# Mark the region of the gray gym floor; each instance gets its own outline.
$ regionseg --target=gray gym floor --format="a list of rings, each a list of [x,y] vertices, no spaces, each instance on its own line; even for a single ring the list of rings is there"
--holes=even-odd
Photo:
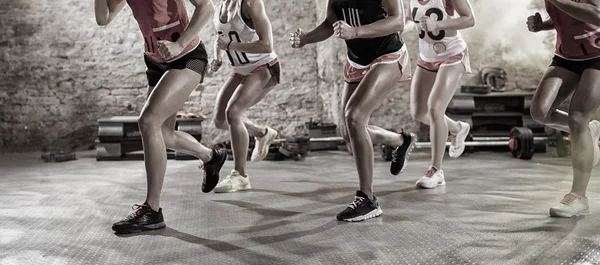
[[[446,159],[445,170],[449,186],[432,190],[416,190],[413,184],[429,166],[428,153],[415,154],[406,171],[397,178],[388,174],[388,163],[377,158],[375,187],[384,212],[381,217],[360,223],[339,223],[334,216],[351,201],[358,182],[351,157],[343,152],[318,152],[300,163],[296,161],[248,163],[254,191],[230,194],[203,194],[200,190],[201,178],[195,161],[169,161],[162,202],[167,229],[128,236],[118,236],[112,233],[111,224],[131,212],[131,205],[142,202],[145,195],[145,180],[142,161],[96,162],[91,153],[80,153],[77,161],[47,164],[40,161],[38,154],[0,155],[0,264],[258,264],[535,264],[600,264],[600,193],[600,181],[597,168],[589,188],[590,207],[597,214],[577,219],[552,219],[547,216],[548,208],[559,201],[570,187],[571,171],[569,159],[553,157],[553,153],[539,154],[531,162],[514,159],[507,153],[473,153],[456,160]],[[232,169],[232,161],[227,161],[222,176]]]

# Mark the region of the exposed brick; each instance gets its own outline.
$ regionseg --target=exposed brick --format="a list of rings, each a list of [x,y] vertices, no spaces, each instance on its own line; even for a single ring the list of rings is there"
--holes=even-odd
[[[108,27],[97,27],[93,15],[93,1],[64,0],[59,6],[50,1],[38,0],[0,0],[0,53],[0,61],[4,67],[0,79],[0,152],[37,149],[50,143],[63,136],[86,137],[87,143],[94,144],[90,133],[71,133],[90,130],[99,118],[117,115],[138,115],[143,105],[146,92],[145,67],[142,57],[143,43],[138,27],[127,6]],[[342,68],[346,57],[343,41],[333,38],[322,43],[305,47],[301,50],[290,49],[288,42],[289,33],[300,27],[308,31],[321,22],[325,14],[324,9],[326,0],[308,1],[291,0],[287,1],[264,0],[272,22],[275,47],[283,67],[284,81],[263,100],[249,111],[248,116],[257,122],[270,125],[287,135],[303,134],[304,123],[311,118],[340,124],[340,98],[343,87]],[[475,38],[477,31],[472,34],[465,34],[471,47],[471,59],[475,71],[485,63],[500,65],[509,72],[512,87],[529,87],[536,84],[542,70],[508,63],[494,51],[490,51],[484,43]],[[371,122],[386,128],[418,130],[418,124],[410,119],[408,87],[398,86],[374,113]],[[229,75],[231,67],[226,65],[217,73],[209,73],[203,85],[192,93],[183,109],[211,115],[218,90]],[[205,144],[226,140],[227,131],[217,131],[209,121],[203,124]],[[213,56],[214,27],[210,24],[201,35],[209,53],[209,58]],[[414,67],[417,57],[416,32],[405,35]],[[465,77],[465,82],[475,75]]]

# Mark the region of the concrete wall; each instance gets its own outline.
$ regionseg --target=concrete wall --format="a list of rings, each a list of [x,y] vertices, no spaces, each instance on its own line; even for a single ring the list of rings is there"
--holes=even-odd
[[[35,150],[65,136],[77,147],[82,148],[93,144],[96,119],[116,115],[137,115],[143,105],[146,91],[145,68],[142,58],[143,42],[136,23],[127,7],[108,27],[97,27],[93,13],[93,1],[62,0],[60,6],[44,0],[0,0],[0,60],[3,66],[0,81],[0,152]],[[264,0],[272,22],[276,51],[280,56],[285,81],[249,112],[249,116],[258,122],[268,124],[288,135],[303,133],[303,124],[310,118],[338,123],[340,119],[339,111],[339,98],[343,87],[342,72],[345,50],[342,40],[333,39],[298,50],[289,49],[288,34],[298,27],[308,30],[321,22],[325,14],[324,9],[326,0],[303,1],[297,0]],[[501,22],[502,13],[485,8],[492,0],[474,0],[474,7],[478,16],[478,27],[463,33],[469,43],[474,70],[487,65],[499,65],[506,68],[511,77],[511,87],[533,87],[549,60],[550,47],[525,49],[512,44],[506,36],[525,36],[523,13],[513,24]],[[409,113],[408,87],[397,87],[371,118],[372,124],[397,129],[418,130],[418,125],[411,121]],[[208,75],[204,84],[192,94],[184,109],[211,116],[214,101],[218,90],[228,75],[230,69],[227,65],[219,73]],[[204,142],[210,144],[227,139],[227,134],[217,130],[207,121],[204,125]],[[214,27],[210,24],[201,34],[210,54],[213,54]],[[416,33],[412,32],[405,37],[414,63],[417,55]],[[522,0],[511,0],[513,5],[522,6]],[[526,59],[532,64],[521,64]]]

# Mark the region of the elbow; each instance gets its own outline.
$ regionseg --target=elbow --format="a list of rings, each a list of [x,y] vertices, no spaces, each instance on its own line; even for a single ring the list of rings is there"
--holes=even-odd
[[[592,23],[593,25],[598,26],[600,27],[600,8],[597,8],[595,11],[594,23]]]
[[[273,46],[269,43],[262,43],[262,53],[269,53],[273,52]]]
[[[469,28],[474,27],[475,25],[475,17],[473,16],[469,16],[466,22],[466,27]]]
[[[401,34],[405,31],[406,25],[405,21],[403,20],[399,21],[398,25],[396,26],[397,30],[396,32],[400,33]]]
[[[404,31],[406,23],[405,24],[405,19],[401,17],[398,17],[393,20],[394,21],[393,26],[393,33],[401,33]]]
[[[96,22],[98,26],[105,26],[109,24],[109,21],[107,19],[103,19],[96,17]]]

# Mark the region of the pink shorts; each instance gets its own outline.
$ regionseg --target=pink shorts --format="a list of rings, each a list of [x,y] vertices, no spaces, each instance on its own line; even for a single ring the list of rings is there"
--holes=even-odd
[[[468,51],[466,48],[464,51],[456,55],[450,57],[444,60],[433,62],[429,62],[423,61],[420,56],[417,62],[417,66],[429,71],[435,72],[439,71],[440,67],[447,65],[449,66],[451,65],[462,64],[465,69],[465,73],[471,74],[472,72],[469,57]]]
[[[232,72],[231,76],[239,78],[244,78],[252,74],[260,71],[267,68],[273,78],[275,79],[278,84],[281,83],[281,68],[280,63],[279,63],[277,58],[276,58],[265,64],[261,65],[258,66],[247,75],[244,75],[240,73],[235,72]]]
[[[366,75],[370,69],[372,67],[379,64],[390,64],[394,63],[397,64],[401,72],[401,77],[399,82],[410,81],[412,76],[410,58],[408,53],[405,47],[397,52],[383,55],[374,60],[373,62],[364,68],[356,68],[347,60],[344,70],[344,78],[347,83],[360,83]]]

